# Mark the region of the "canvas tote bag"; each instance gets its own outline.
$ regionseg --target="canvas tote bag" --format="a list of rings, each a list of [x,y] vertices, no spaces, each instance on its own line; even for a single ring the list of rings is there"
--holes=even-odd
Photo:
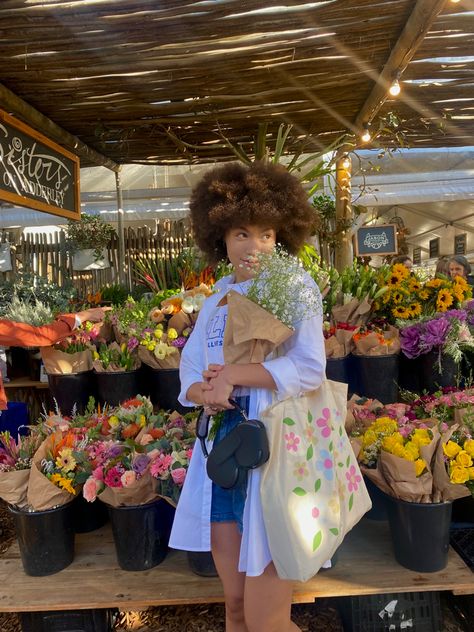
[[[267,430],[270,447],[270,459],[261,469],[261,497],[264,520],[271,554],[280,579],[308,581],[334,553],[348,532],[372,506],[344,426],[347,404],[347,385],[326,379],[317,390],[276,403],[264,410],[260,417]]]

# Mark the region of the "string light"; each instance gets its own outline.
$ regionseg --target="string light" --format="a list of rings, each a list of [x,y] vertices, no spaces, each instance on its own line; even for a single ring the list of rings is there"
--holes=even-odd
[[[451,0],[452,3],[456,3],[460,2],[460,0]]]
[[[401,87],[397,77],[395,79],[389,89],[389,91],[390,95],[394,96],[398,96],[399,95],[401,91]]]
[[[344,156],[342,162],[342,167],[346,170],[348,170],[349,169],[351,165],[351,161],[348,155],[349,154],[344,154]]]
[[[368,143],[371,139],[371,135],[369,131],[369,127],[368,124],[365,124],[364,126],[364,130],[361,136],[361,140],[365,143]]]

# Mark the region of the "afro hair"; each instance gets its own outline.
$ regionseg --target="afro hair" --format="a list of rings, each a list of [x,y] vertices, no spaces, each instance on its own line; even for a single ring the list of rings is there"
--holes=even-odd
[[[193,235],[198,246],[212,265],[227,257],[224,236],[229,229],[247,225],[257,225],[276,230],[277,241],[292,254],[297,254],[307,238],[314,230],[316,218],[315,211],[308,201],[307,195],[297,178],[291,175],[284,167],[268,163],[256,162],[248,166],[238,163],[230,163],[213,169],[204,175],[192,192],[190,203],[190,210]]]

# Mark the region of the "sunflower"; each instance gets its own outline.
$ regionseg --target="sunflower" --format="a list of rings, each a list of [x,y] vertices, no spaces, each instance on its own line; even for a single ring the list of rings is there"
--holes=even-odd
[[[392,315],[397,318],[406,319],[410,317],[410,312],[404,307],[402,306],[398,306],[392,309]]]
[[[421,289],[421,285],[419,281],[415,278],[411,278],[408,282],[408,287],[411,292],[416,292],[420,290]]]
[[[464,288],[465,290],[468,289],[468,284],[465,278],[460,276],[456,276],[454,279],[454,283],[455,283]]]
[[[392,271],[387,281],[387,285],[392,288],[396,287],[403,281],[403,277],[399,273],[392,270]]]
[[[413,302],[407,308],[411,316],[414,317],[421,315],[422,309],[421,304],[417,302]]]
[[[394,291],[392,295],[392,299],[395,304],[400,303],[403,299],[404,298],[402,292],[398,291]]]
[[[418,293],[419,298],[422,300],[426,300],[429,298],[430,294],[430,292],[429,291],[425,289],[421,289]]]
[[[396,274],[398,276],[403,280],[409,277],[410,273],[410,271],[405,265],[401,264],[394,264],[392,267],[392,274]]]
[[[453,296],[448,289],[441,289],[438,293],[436,307],[438,312],[443,312],[447,310],[451,306],[453,302]]]
[[[444,282],[440,279],[436,278],[430,280],[425,283],[425,287],[430,288],[436,288],[440,287],[443,283]]]
[[[382,300],[383,304],[387,304],[391,299],[391,293],[392,292],[388,291],[383,295]]]

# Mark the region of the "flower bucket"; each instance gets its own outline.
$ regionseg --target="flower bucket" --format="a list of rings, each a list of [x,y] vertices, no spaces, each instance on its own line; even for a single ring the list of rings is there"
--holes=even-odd
[[[52,397],[57,403],[60,410],[63,415],[70,416],[75,406],[77,413],[82,414],[87,406],[88,401],[90,396],[96,396],[96,384],[93,371],[84,371],[79,373],[65,374],[48,374],[49,389]]]
[[[399,388],[413,392],[418,392],[421,390],[420,383],[420,372],[421,370],[419,358],[410,359],[400,352],[399,361]]]
[[[107,404],[114,406],[118,405],[122,402],[135,396],[141,392],[139,376],[139,369],[130,371],[104,372],[95,372],[95,379],[99,403],[102,405]]]
[[[474,526],[474,497],[472,496],[457,499],[453,501],[452,512],[452,522],[461,523],[467,523]]]
[[[358,392],[357,385],[357,376],[353,368],[354,360],[352,354],[347,354],[349,355],[339,358],[328,358],[326,361],[326,375],[327,379],[348,384],[348,397],[351,397],[353,393]]]
[[[413,503],[390,497],[387,505],[389,521],[395,557],[398,563],[411,570],[419,572],[434,572],[442,570],[447,564],[449,545],[449,534],[452,506],[452,502],[436,503]]]
[[[378,355],[368,356],[353,354],[353,370],[357,376],[358,388],[358,395],[377,400],[384,404],[395,403],[398,399],[399,358],[399,354]]]
[[[170,529],[170,514],[169,505],[164,499],[159,499],[150,503],[143,505],[113,507],[109,505],[108,509],[112,527],[118,563],[122,570],[131,571],[147,570],[156,566],[164,560],[167,554]]]
[[[96,259],[94,253],[94,249],[84,249],[76,251],[73,255],[72,260],[72,266],[74,270],[79,271],[106,269],[110,267],[110,262],[108,258],[107,249],[103,248],[100,258]]]
[[[388,520],[387,505],[390,499],[379,487],[364,475],[364,481],[372,503],[372,508],[363,516],[366,518],[377,521],[384,521]]]
[[[433,350],[419,357],[420,365],[420,386],[421,390],[426,390],[431,394],[440,388],[438,387],[456,386],[458,377],[459,369],[458,365],[454,362],[453,358],[441,353],[441,374],[438,366],[439,354],[438,350]]]
[[[74,560],[74,535],[72,502],[58,507],[44,511],[31,512],[21,511],[9,505],[9,509],[13,516],[23,567],[26,574],[32,576],[46,576],[56,573],[65,568]]]
[[[205,577],[217,577],[218,575],[211,552],[187,551],[187,558],[190,569],[194,574]]]
[[[184,407],[179,404],[178,399],[179,393],[181,388],[179,374],[179,369],[155,369],[147,365],[143,365],[148,392],[153,405],[166,410],[176,411],[182,414],[189,412],[189,408]]]
[[[81,494],[72,502],[73,519],[74,529],[75,533],[86,533],[94,531],[100,528],[108,522],[108,513],[106,505],[99,500],[92,502],[87,502]]]

